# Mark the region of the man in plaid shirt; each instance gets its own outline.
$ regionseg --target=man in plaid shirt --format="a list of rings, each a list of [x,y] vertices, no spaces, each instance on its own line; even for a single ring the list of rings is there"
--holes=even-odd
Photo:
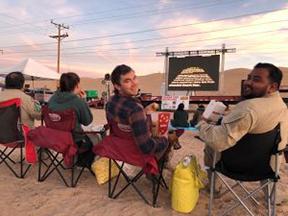
[[[129,66],[125,65],[118,65],[113,71],[111,75],[111,80],[114,87],[114,95],[110,99],[106,105],[106,116],[108,121],[113,121],[117,123],[120,129],[126,132],[132,132],[136,144],[139,148],[143,154],[154,154],[159,160],[164,154],[168,148],[168,142],[167,138],[163,137],[154,137],[152,138],[148,120],[147,119],[146,114],[142,105],[140,101],[135,97],[138,92],[138,83],[137,78],[134,71]]]

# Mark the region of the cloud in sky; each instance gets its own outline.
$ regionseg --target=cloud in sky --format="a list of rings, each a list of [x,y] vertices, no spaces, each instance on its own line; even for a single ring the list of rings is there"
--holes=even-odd
[[[238,52],[243,54],[250,55],[260,54],[266,51],[276,58],[277,52],[272,51],[283,51],[288,50],[287,37],[288,29],[286,28],[288,21],[288,10],[282,10],[278,11],[256,16],[251,16],[243,18],[216,22],[206,22],[197,18],[198,17],[181,16],[176,19],[175,18],[166,20],[159,24],[159,26],[173,26],[182,25],[186,23],[204,23],[188,26],[183,28],[159,31],[161,35],[174,37],[175,33],[180,34],[185,34],[188,36],[175,40],[175,46],[170,46],[175,49],[183,48],[190,45],[196,49],[206,48],[220,48],[221,44],[226,43],[229,47],[229,44],[237,48],[236,57]],[[256,62],[252,62],[247,66],[251,67]],[[279,64],[285,65],[285,62],[280,62]],[[182,41],[185,45],[181,45]],[[247,67],[245,64],[243,67]]]
[[[62,40],[61,58],[63,71],[72,70],[76,72],[87,71],[95,72],[95,75],[109,72],[118,64],[124,63],[129,64],[137,71],[144,74],[163,71],[164,63],[164,58],[154,56],[156,51],[163,51],[168,46],[170,50],[187,50],[220,48],[222,43],[237,49],[237,53],[226,55],[226,68],[241,67],[252,67],[257,61],[273,61],[276,65],[288,66],[287,60],[283,57],[288,47],[287,40],[288,4],[285,0],[273,1],[264,0],[238,1],[219,0],[219,5],[209,1],[196,0],[192,2],[188,0],[179,1],[163,0],[157,2],[150,0],[140,3],[133,1],[121,2],[115,0],[102,2],[98,1],[84,1],[80,2],[64,0],[54,1],[49,0],[37,1],[4,0],[0,2],[0,15],[1,19],[0,26],[0,49],[4,48],[4,54],[0,59],[0,66],[8,66],[14,61],[18,63],[21,59],[31,57],[55,67],[56,57],[56,40],[47,36],[57,34],[57,29],[49,22],[52,17],[55,22],[70,25],[70,29],[62,32],[68,32],[69,37]],[[269,10],[282,9],[274,12],[215,22],[206,22],[212,20]],[[165,30],[152,30],[170,26],[183,26]],[[116,34],[125,34],[121,36],[107,37]],[[184,26],[183,24],[202,23],[198,24]],[[132,33],[137,31],[142,33]]]

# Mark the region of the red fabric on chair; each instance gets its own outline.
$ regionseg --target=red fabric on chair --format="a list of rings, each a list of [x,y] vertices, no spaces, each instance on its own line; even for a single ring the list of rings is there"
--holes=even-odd
[[[100,156],[122,161],[132,165],[142,167],[144,172],[147,173],[155,174],[159,173],[158,165],[155,156],[151,155],[144,155],[138,148],[134,141],[132,133],[121,131],[118,126],[116,122],[109,122],[110,130],[110,135],[106,136],[100,143],[93,147],[93,151],[96,155],[100,155]]]
[[[25,158],[27,162],[31,164],[35,164],[37,161],[37,155],[34,143],[27,137],[30,130],[30,128],[28,126],[24,125],[22,125],[22,128],[25,139]]]
[[[71,166],[73,162],[72,160],[73,156],[77,153],[77,147],[75,143],[74,142],[71,132],[62,131],[42,126],[39,126],[29,132],[28,137],[31,140],[39,147],[52,149],[55,151],[63,154],[64,160],[65,165],[70,166]],[[49,137],[49,139],[46,138]]]
[[[0,102],[0,108],[9,106],[16,105],[16,107],[20,107],[21,103],[21,99],[19,98],[13,98],[15,99],[11,99],[6,101]]]
[[[42,106],[42,111],[43,119],[45,123],[45,126],[51,128],[63,131],[73,132],[72,131],[75,127],[76,121],[76,117],[75,113],[73,109],[69,109],[62,111],[53,111],[48,108],[48,106],[44,106],[43,108]]]

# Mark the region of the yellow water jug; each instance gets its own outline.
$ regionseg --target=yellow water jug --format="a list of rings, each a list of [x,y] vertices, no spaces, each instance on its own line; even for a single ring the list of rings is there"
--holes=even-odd
[[[192,155],[193,156],[186,156],[176,167],[173,174],[171,185],[171,199],[172,209],[179,212],[184,213],[188,213],[192,211],[196,205],[199,197],[199,189],[204,187],[202,181],[204,176],[205,179],[205,173],[201,169],[197,162],[196,157]]]

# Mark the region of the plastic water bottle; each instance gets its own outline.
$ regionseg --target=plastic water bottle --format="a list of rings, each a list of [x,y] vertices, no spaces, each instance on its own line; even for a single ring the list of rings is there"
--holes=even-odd
[[[188,166],[191,162],[191,157],[189,156],[188,156],[184,157],[184,159],[182,161],[182,163],[184,167],[188,167]]]

